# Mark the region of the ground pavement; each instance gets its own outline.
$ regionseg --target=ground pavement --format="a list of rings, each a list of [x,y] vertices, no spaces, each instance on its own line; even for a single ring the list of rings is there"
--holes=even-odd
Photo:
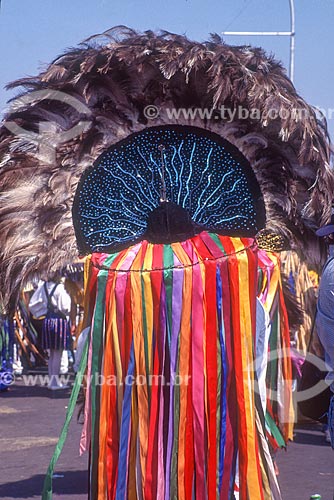
[[[19,380],[11,386],[9,391],[0,394],[0,500],[27,499],[39,499],[41,492],[45,473],[64,420],[70,391],[63,391],[52,393],[45,388],[37,386],[27,387]],[[296,428],[295,442],[290,444],[287,452],[280,452],[277,460],[280,472],[279,479],[284,500],[309,500],[311,494],[318,493],[322,495],[322,500],[334,500],[334,452],[326,442],[318,424],[303,424]],[[82,426],[73,418],[70,428],[68,438],[55,470],[53,500],[83,500],[87,498],[87,454],[79,458],[78,445]]]

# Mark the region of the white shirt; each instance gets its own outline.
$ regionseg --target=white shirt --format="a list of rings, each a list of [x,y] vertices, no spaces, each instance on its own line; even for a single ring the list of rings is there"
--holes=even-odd
[[[32,296],[29,303],[29,309],[32,315],[37,318],[41,317],[46,315],[47,311],[47,299],[44,287],[44,281],[40,281],[36,290]],[[63,283],[61,281],[57,286],[52,295],[51,300],[52,303],[57,309],[68,317],[70,312],[71,306],[71,300],[70,296],[66,291]],[[55,286],[55,283],[49,280],[46,284],[49,295]]]

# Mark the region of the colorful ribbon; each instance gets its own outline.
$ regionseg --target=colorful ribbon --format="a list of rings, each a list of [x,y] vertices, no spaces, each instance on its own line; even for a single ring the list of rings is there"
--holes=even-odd
[[[273,482],[271,457],[264,447],[264,420],[259,420],[258,415],[262,410],[260,398],[255,396],[256,378],[254,364],[255,358],[256,294],[259,286],[261,298],[270,311],[281,298],[275,259],[264,253],[258,260],[258,252],[253,240],[226,237],[204,232],[187,241],[165,245],[153,245],[145,241],[135,246],[113,255],[93,254],[90,263],[87,288],[91,292],[86,308],[91,313],[92,333],[88,369],[87,426],[85,434],[91,449],[90,484],[90,497],[100,500],[171,499],[190,500],[200,498],[229,500],[237,474],[239,478],[240,500],[265,500]],[[262,267],[265,283],[258,285],[258,266]],[[278,332],[283,350],[289,348],[284,330],[283,342]],[[282,363],[286,377],[290,371],[285,358]],[[99,385],[95,380],[97,374],[100,378]]]

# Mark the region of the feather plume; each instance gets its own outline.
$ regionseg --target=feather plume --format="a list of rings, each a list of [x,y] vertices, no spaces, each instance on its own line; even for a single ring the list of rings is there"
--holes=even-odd
[[[323,250],[313,230],[329,220],[334,187],[333,174],[330,168],[330,145],[324,122],[320,123],[313,109],[297,93],[281,65],[261,49],[247,46],[233,47],[226,45],[217,34],[204,43],[192,42],[183,36],[162,32],[157,34],[150,31],[141,34],[121,25],[100,35],[91,37],[78,47],[70,50],[55,60],[39,75],[10,83],[7,88],[17,88],[20,96],[12,102],[0,129],[0,274],[3,299],[6,304],[15,301],[19,289],[31,274],[49,272],[72,262],[77,256],[74,233],[71,223],[71,209],[76,188],[82,174],[105,149],[134,132],[153,126],[176,123],[196,126],[216,132],[239,148],[250,162],[264,195],[269,230],[284,236],[292,248],[303,253],[306,259],[314,265],[319,265],[323,257]],[[167,108],[216,108],[215,119],[168,118]],[[222,107],[237,110],[239,106],[249,111],[248,118],[234,116],[232,121],[219,114]],[[161,113],[156,120],[147,120],[144,111],[147,105],[157,105]]]

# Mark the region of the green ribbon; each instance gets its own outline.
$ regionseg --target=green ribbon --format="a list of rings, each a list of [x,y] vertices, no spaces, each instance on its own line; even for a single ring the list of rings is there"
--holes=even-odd
[[[100,392],[99,377],[101,373],[103,345],[104,338],[105,306],[105,297],[108,274],[107,270],[100,270],[98,277],[97,295],[94,313],[94,321],[92,327],[92,350],[91,389],[91,414],[92,418],[91,423],[91,454],[92,458],[90,470],[90,487],[95,489],[98,479],[98,462],[95,458],[99,453],[99,441],[98,437],[99,433],[100,401]],[[104,265],[109,265],[106,258]]]
[[[94,319],[92,329],[92,345],[91,394],[91,413],[92,417],[91,428],[91,451],[90,480],[90,496],[95,498],[98,481],[99,434],[100,416],[100,397],[101,389],[99,377],[102,373],[102,362],[104,347],[104,330],[106,306],[106,293],[108,277],[111,267],[119,253],[109,254],[103,263],[103,266],[109,269],[100,270],[98,276],[97,293],[94,312]]]
[[[54,468],[59,458],[66,440],[70,423],[72,418],[79,393],[87,363],[87,359],[89,335],[84,346],[83,352],[78,371],[75,380],[69,402],[65,420],[62,430],[53,455],[50,462],[44,482],[42,494],[42,500],[52,500],[52,477],[54,472]]]
[[[275,440],[280,448],[285,448],[286,444],[284,439],[280,431],[275,422],[267,411],[265,417],[265,422]]]
[[[223,253],[226,257],[227,253],[224,247],[217,234],[213,233],[209,233],[210,238],[212,239]]]

